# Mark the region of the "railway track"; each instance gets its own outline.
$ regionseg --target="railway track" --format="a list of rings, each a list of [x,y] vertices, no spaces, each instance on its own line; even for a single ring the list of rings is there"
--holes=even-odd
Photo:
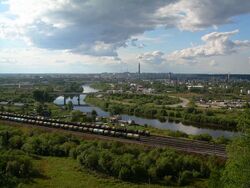
[[[50,130],[58,130],[58,129],[78,135],[77,136],[86,135],[100,139],[115,140],[123,142],[139,144],[145,145],[153,147],[170,147],[180,151],[205,155],[214,155],[219,157],[226,158],[226,149],[225,145],[221,145],[209,143],[204,141],[191,140],[172,137],[167,137],[152,135],[148,133],[135,131],[131,133],[131,131],[127,130],[116,129],[105,126],[101,126],[95,127],[94,125],[75,123],[63,122],[59,120],[47,119],[43,119],[39,117],[35,117],[25,116],[18,114],[8,114],[0,112],[0,119],[7,121],[11,121],[22,125],[26,124]]]
[[[152,135],[153,136],[148,137],[142,136],[140,138],[140,142],[142,142],[148,145],[159,147],[166,147],[166,146],[175,148],[176,150],[188,152],[192,153],[196,153],[206,155],[215,155],[221,157],[226,158],[226,149],[225,145],[209,144],[211,143],[200,141],[196,141],[184,139],[169,137],[164,137]]]

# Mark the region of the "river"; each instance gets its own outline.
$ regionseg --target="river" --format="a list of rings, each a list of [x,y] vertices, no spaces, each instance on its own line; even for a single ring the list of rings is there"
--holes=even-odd
[[[189,134],[195,135],[204,134],[208,134],[212,136],[214,138],[221,136],[228,138],[232,137],[238,133],[236,133],[231,131],[221,130],[216,130],[205,128],[201,128],[190,125],[185,125],[181,123],[169,122],[161,122],[157,119],[150,119],[138,117],[130,115],[122,114],[121,116],[122,120],[133,120],[136,124],[143,125],[147,124],[148,125],[156,128],[163,129],[168,129],[174,131],[180,131]],[[104,111],[98,107],[92,106],[77,106],[78,102],[77,97],[73,97],[72,99],[70,98],[66,99],[66,103],[67,102],[71,100],[75,105],[74,108],[75,110],[79,110],[83,112],[92,112],[92,110],[95,110],[99,116],[107,117],[110,116],[109,112],[105,111]],[[84,92],[85,94],[80,95],[80,104],[86,104],[84,101],[86,94],[98,92],[99,91],[87,85],[83,85]],[[63,96],[58,96],[54,102],[54,103],[58,105],[63,105],[64,100]]]

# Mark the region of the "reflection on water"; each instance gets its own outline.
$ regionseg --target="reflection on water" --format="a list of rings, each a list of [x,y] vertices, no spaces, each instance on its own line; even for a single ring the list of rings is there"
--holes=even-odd
[[[82,86],[83,88],[83,93],[93,93],[98,92],[98,90],[93,88],[88,85],[84,85]]]
[[[189,125],[183,125],[182,123],[166,122],[160,122],[159,120],[155,119],[149,119],[123,114],[125,115],[121,115],[122,120],[134,120],[135,123],[140,125],[144,125],[146,124],[156,128],[163,129],[167,129],[175,131],[180,131],[185,133],[194,135],[203,134],[208,134],[215,138],[220,136],[224,136],[228,138],[233,136],[237,134],[237,133],[229,131],[221,130],[216,130],[204,128],[200,128]],[[101,109],[97,107],[93,106],[75,106],[74,108],[75,110],[79,110],[83,112],[90,112],[93,110],[95,110],[99,116],[107,117],[110,116],[109,112],[104,111]],[[83,86],[84,88],[84,93],[89,93],[96,92],[98,91],[88,86]],[[54,103],[59,105],[63,105],[63,100],[65,99],[61,96],[54,101]],[[77,97],[73,97],[72,99],[68,98],[66,101],[68,102],[70,100],[76,105],[78,104]],[[87,95],[83,94],[81,95],[80,96],[80,104],[86,104],[84,100],[86,96]]]
[[[59,106],[64,105],[64,97],[62,96],[57,97],[54,101],[54,104],[61,105]],[[78,105],[78,97],[74,96],[76,97],[70,98],[69,96],[66,100],[66,105],[69,101],[73,101],[72,102],[74,105]],[[81,94],[80,97],[80,105],[82,105],[86,104],[84,101],[84,100],[86,96],[87,95]]]

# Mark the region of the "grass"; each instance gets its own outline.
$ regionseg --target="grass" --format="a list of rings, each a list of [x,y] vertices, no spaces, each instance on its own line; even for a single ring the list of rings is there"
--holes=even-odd
[[[135,184],[133,183],[123,182],[114,178],[109,177],[92,172],[82,169],[80,169],[77,161],[73,159],[69,158],[49,157],[40,157],[42,158],[34,161],[35,166],[41,170],[42,174],[41,178],[35,178],[32,183],[28,184],[23,184],[19,185],[19,188],[86,188],[128,188],[126,187],[133,188],[159,188],[164,187],[159,185]]]

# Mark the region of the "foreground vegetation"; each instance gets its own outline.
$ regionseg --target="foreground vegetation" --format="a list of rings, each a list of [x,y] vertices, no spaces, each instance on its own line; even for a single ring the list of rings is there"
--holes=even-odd
[[[38,176],[39,174],[33,164],[35,156],[44,156],[71,157],[77,160],[80,168],[81,167],[106,176],[114,177],[123,181],[130,182],[152,183],[162,185],[170,185],[174,186],[181,185],[191,185],[203,181],[209,177],[211,170],[211,166],[215,165],[214,160],[204,161],[199,156],[184,155],[168,149],[151,149],[128,145],[115,142],[91,141],[82,141],[69,135],[61,135],[54,133],[47,133],[36,129],[28,130],[22,130],[1,125],[0,129],[1,147],[2,156],[9,156],[7,157],[1,157],[1,185],[9,185],[11,186],[29,182],[32,178]],[[217,165],[221,166],[224,164],[218,161]],[[40,175],[43,176],[42,171]],[[19,158],[13,158],[14,156]]]
[[[38,186],[47,185],[46,176],[53,178],[51,186],[58,187],[64,187],[66,180],[73,181],[73,175],[80,177],[87,173],[94,179],[101,177],[107,177],[107,186],[114,187],[118,185],[126,187],[134,186],[138,187],[135,182],[142,184],[154,184],[159,186],[179,186],[186,185],[198,187],[223,187],[227,188],[236,187],[249,187],[250,183],[250,165],[249,161],[250,151],[250,122],[249,111],[246,111],[240,118],[239,128],[242,133],[242,135],[234,139],[232,143],[228,146],[228,159],[224,167],[224,162],[212,157],[208,159],[203,157],[181,154],[169,149],[152,149],[136,146],[123,144],[115,142],[91,141],[80,140],[70,135],[53,133],[48,133],[40,130],[16,127],[11,127],[1,124],[0,127],[0,171],[0,186],[11,187],[19,186],[24,187],[29,186],[33,186],[36,181]],[[96,183],[89,180],[91,185],[99,187],[98,182],[103,183],[101,178]],[[67,177],[71,170],[75,172]],[[85,185],[81,181],[79,185]],[[65,177],[65,181],[60,178]],[[41,156],[50,156],[45,158]]]
[[[36,166],[42,174],[42,177],[38,177],[34,178],[32,182],[24,183],[19,185],[20,188],[34,188],[32,187],[41,188],[66,188],[70,187],[75,188],[81,188],[85,187],[96,188],[123,188],[127,187],[136,188],[145,188],[143,187],[152,188],[162,188],[166,186],[164,186],[153,184],[143,184],[127,182],[122,181],[115,178],[110,177],[103,174],[96,173],[94,172],[80,167],[77,161],[71,158],[59,157],[40,157],[34,160],[34,166]]]

